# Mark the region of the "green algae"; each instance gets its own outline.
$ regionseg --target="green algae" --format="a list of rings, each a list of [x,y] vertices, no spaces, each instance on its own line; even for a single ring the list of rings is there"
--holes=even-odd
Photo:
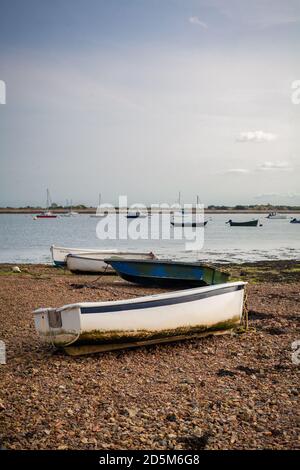
[[[130,342],[135,341],[133,342],[152,340],[182,336],[188,337],[197,334],[229,330],[234,328],[240,324],[240,317],[236,316],[229,320],[223,322],[219,322],[213,325],[207,326],[202,325],[190,327],[181,327],[169,330],[153,331],[146,330],[128,331],[119,330],[107,331],[95,330],[88,332],[82,333],[76,342],[76,345],[93,344],[113,344]]]

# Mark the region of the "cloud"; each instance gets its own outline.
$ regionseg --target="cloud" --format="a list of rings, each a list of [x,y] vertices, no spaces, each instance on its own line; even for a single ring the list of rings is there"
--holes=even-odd
[[[257,167],[257,171],[288,171],[292,170],[292,166],[289,164],[290,163],[285,161],[273,162],[267,161],[261,164]]]
[[[224,173],[231,174],[246,174],[250,173],[250,170],[243,168],[234,168],[226,170],[225,169]]]
[[[256,143],[267,142],[271,142],[277,139],[277,135],[272,133],[268,133],[261,131],[248,131],[246,132],[241,132],[237,138],[237,142],[252,142]]]
[[[190,18],[189,16],[189,21],[191,24],[195,24],[202,27],[204,29],[208,29],[208,25],[205,22],[201,21],[199,17],[195,16],[191,16]]]

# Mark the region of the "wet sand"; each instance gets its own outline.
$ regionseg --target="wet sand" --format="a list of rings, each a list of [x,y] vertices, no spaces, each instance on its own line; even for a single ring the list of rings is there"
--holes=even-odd
[[[287,261],[277,262],[227,266],[234,279],[249,280],[248,295],[250,330],[246,333],[214,337],[81,357],[70,357],[42,343],[35,332],[32,310],[39,307],[59,306],[78,301],[114,300],[161,292],[159,289],[134,286],[115,276],[77,276],[48,266],[38,265],[21,265],[22,274],[12,273],[9,265],[0,265],[0,339],[5,341],[7,349],[7,365],[0,365],[0,444],[7,449],[260,449],[300,449],[299,367],[292,362],[291,342],[300,339],[299,323],[300,309],[300,263]]]

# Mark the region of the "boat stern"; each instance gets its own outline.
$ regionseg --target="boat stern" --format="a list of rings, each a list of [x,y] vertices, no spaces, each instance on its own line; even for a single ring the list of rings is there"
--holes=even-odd
[[[36,331],[43,340],[56,346],[57,347],[63,347],[71,344],[76,341],[80,333],[80,308],[75,305],[74,306],[70,305],[63,308],[56,309],[54,308],[43,308],[33,311]]]

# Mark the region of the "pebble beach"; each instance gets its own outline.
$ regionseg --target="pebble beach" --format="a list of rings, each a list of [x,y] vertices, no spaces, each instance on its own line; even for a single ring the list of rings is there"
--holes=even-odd
[[[32,311],[40,307],[53,307],[80,301],[114,300],[164,292],[160,289],[139,287],[126,282],[114,275],[96,276],[80,276],[46,265],[19,265],[22,273],[12,273],[12,265],[0,265],[0,339],[6,342],[7,364],[0,366],[0,443],[3,449],[153,449],[161,450],[178,449],[300,449],[299,366],[292,361],[292,343],[300,338],[299,320],[300,314],[300,262],[276,261],[234,265],[227,266],[233,278],[248,281],[247,291],[249,315],[249,331],[225,335],[78,357],[72,357],[41,342],[35,330]]]

